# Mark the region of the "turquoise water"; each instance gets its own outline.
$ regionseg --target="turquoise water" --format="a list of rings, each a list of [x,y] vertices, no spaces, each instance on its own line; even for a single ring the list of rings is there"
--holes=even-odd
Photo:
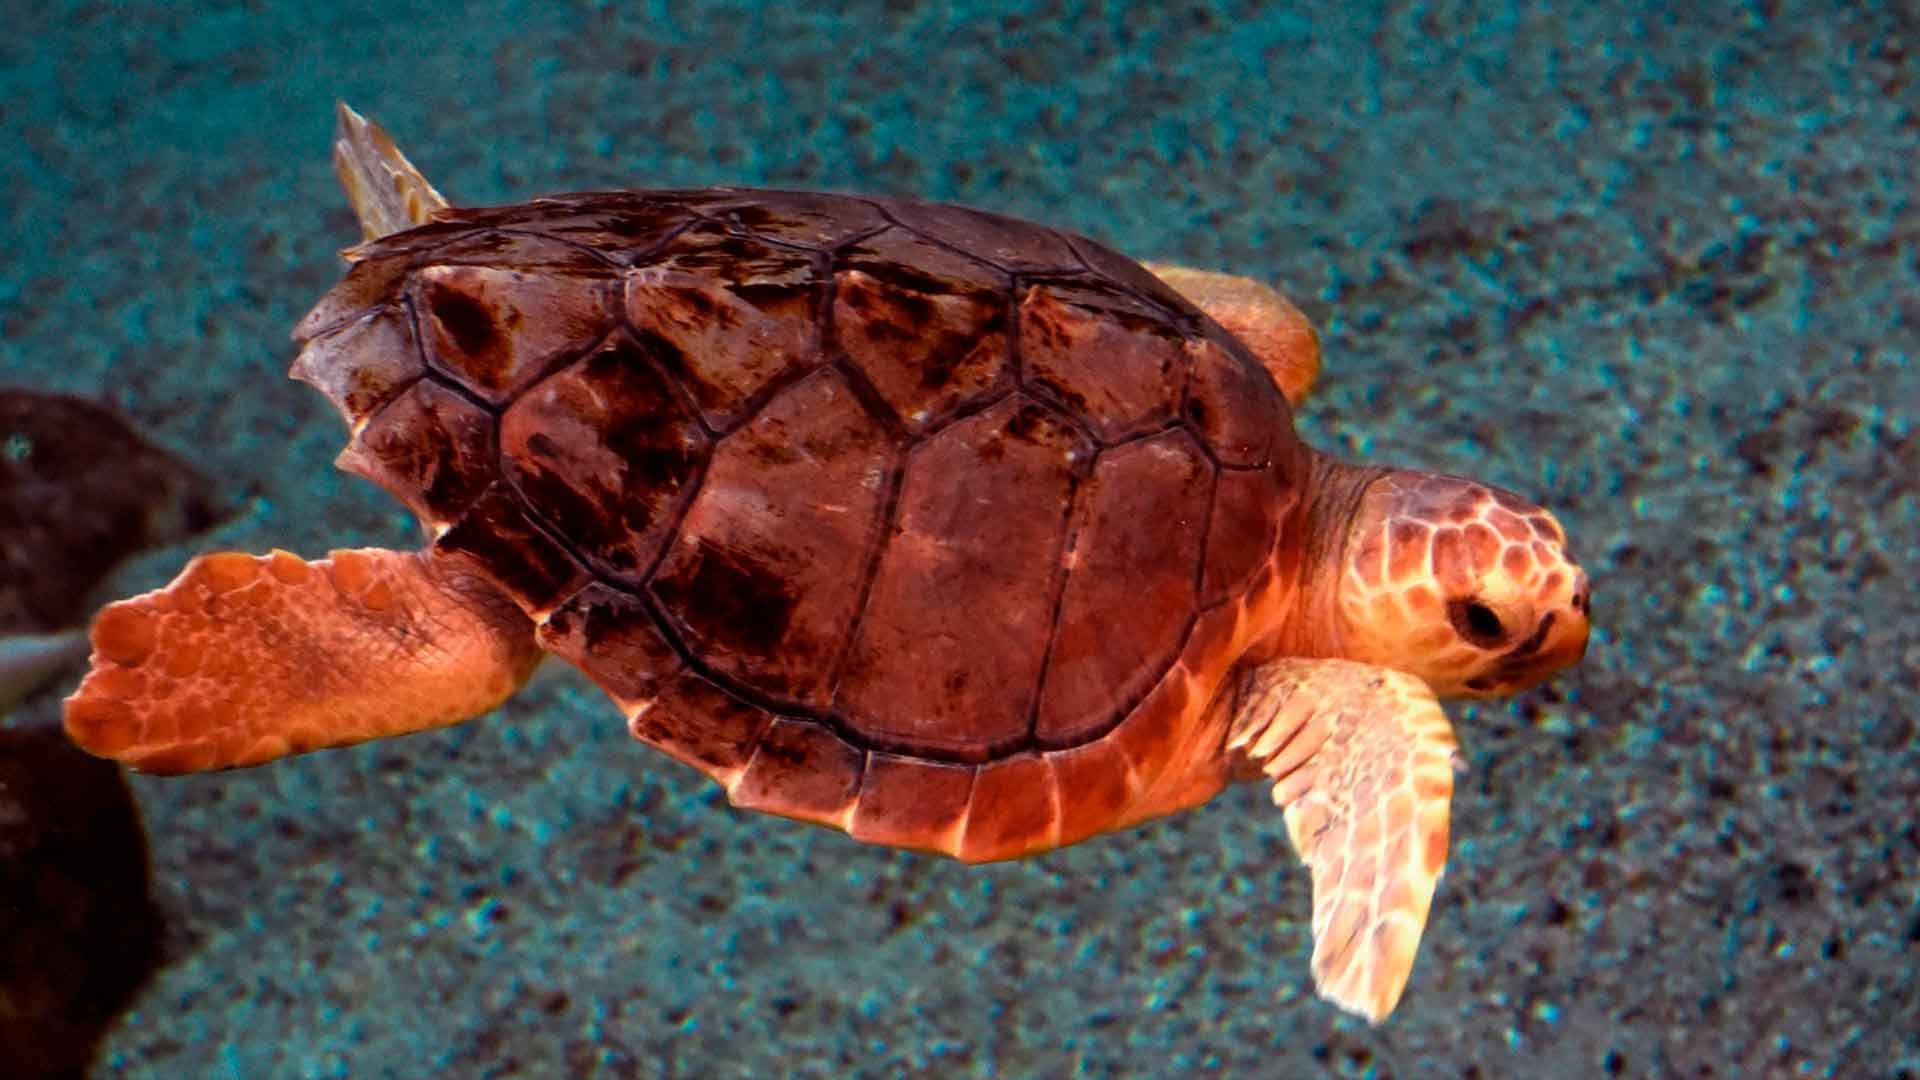
[[[447,731],[210,777],[129,781],[147,839],[159,958],[130,1006],[101,1032],[92,1074],[148,1076],[959,1075],[1913,1075],[1920,1072],[1920,890],[1917,558],[1920,74],[1914,16],[1900,5],[1504,6],[983,7],[872,2],[812,16],[755,5],[474,5],[459,16],[399,5],[16,6],[0,52],[8,246],[0,257],[0,383],[103,397],[220,480],[239,511],[204,543],[253,551],[415,544],[416,528],[394,502],[329,467],[342,433],[321,397],[284,379],[288,327],[339,273],[334,252],[358,237],[325,158],[336,97],[379,119],[456,202],[501,202],[552,190],[735,183],[864,190],[957,200],[1074,228],[1137,256],[1233,269],[1283,286],[1322,328],[1327,370],[1300,427],[1322,449],[1488,478],[1556,508],[1596,584],[1595,639],[1582,667],[1514,701],[1452,709],[1470,767],[1454,798],[1453,850],[1406,999],[1378,1030],[1314,1001],[1308,979],[1308,889],[1265,793],[1248,786],[1180,818],[1024,863],[977,868],[856,845],[836,833],[733,811],[703,779],[638,745],[590,685],[551,671],[493,716]],[[125,565],[103,596],[161,584],[189,552],[175,548]],[[7,721],[23,731],[51,726],[73,672]]]

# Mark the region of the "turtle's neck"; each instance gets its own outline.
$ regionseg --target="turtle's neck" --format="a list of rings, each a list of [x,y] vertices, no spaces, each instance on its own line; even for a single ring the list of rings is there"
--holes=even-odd
[[[1336,592],[1347,563],[1346,545],[1352,523],[1368,485],[1391,471],[1382,467],[1345,463],[1317,451],[1309,450],[1305,497],[1299,512],[1297,531],[1283,529],[1281,543],[1299,543],[1301,551],[1301,590],[1282,646],[1289,656],[1339,656],[1341,647]]]

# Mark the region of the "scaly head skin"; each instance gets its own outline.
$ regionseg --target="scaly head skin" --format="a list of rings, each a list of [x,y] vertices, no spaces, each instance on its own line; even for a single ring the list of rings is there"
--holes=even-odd
[[[1568,555],[1566,533],[1550,513],[1506,491],[1466,479],[1408,470],[1368,470],[1322,461],[1321,486],[1345,497],[1320,500],[1311,527],[1320,531],[1325,555],[1308,620],[1321,631],[1310,652],[1393,667],[1425,680],[1439,696],[1497,697],[1531,686],[1583,657],[1588,635],[1589,589],[1587,576]]]

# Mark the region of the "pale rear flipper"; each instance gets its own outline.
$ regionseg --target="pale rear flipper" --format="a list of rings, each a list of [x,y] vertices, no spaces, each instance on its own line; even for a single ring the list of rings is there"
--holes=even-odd
[[[369,241],[427,223],[435,212],[449,207],[449,202],[403,154],[385,129],[341,102],[337,104],[337,124],[332,157],[337,176],[361,223],[364,239]]]
[[[311,564],[283,550],[264,557],[229,551],[195,558],[167,588],[107,606],[92,625],[92,670],[66,703],[66,731],[81,748],[151,773],[180,773],[260,764],[286,755],[444,726],[490,711],[527,680],[541,656],[527,619],[507,598],[451,560],[420,553],[368,549],[339,551]]]
[[[1314,948],[1311,967],[1320,996],[1377,1024],[1391,1012],[1405,988],[1446,855],[1450,799],[1458,750],[1449,722],[1425,682],[1399,671],[1343,660],[1281,659],[1249,671],[1227,746],[1274,780],[1273,801],[1283,807],[1289,836],[1312,875]]]
[[[1146,268],[1244,343],[1271,375],[1290,404],[1297,407],[1315,382],[1320,369],[1320,349],[1318,337],[1307,317],[1279,291],[1251,278],[1169,264],[1149,263]]]

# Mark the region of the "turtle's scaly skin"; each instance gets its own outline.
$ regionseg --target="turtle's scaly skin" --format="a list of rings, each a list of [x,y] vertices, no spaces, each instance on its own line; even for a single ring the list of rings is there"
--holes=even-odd
[[[197,557],[165,590],[104,609],[92,628],[95,670],[68,709],[67,728],[86,747],[152,773],[171,774],[258,764],[287,755],[452,724],[495,707],[525,681],[541,658],[524,616],[486,583],[413,551],[348,550],[311,563],[278,549],[265,557],[225,551]],[[387,672],[379,681],[359,677],[371,669]]]
[[[294,371],[333,397],[356,431],[340,463],[382,484],[431,524],[439,549],[471,556],[536,619],[540,643],[581,666],[623,706],[637,736],[712,774],[738,804],[843,827],[863,839],[944,851],[971,860],[1014,857],[1205,800],[1228,780],[1221,715],[1192,722],[1300,574],[1276,552],[1309,475],[1285,399],[1242,345],[1138,265],[1082,238],[960,207],[836,196],[726,190],[563,197],[495,210],[460,210],[356,250],[357,266],[296,330],[308,344]]]

